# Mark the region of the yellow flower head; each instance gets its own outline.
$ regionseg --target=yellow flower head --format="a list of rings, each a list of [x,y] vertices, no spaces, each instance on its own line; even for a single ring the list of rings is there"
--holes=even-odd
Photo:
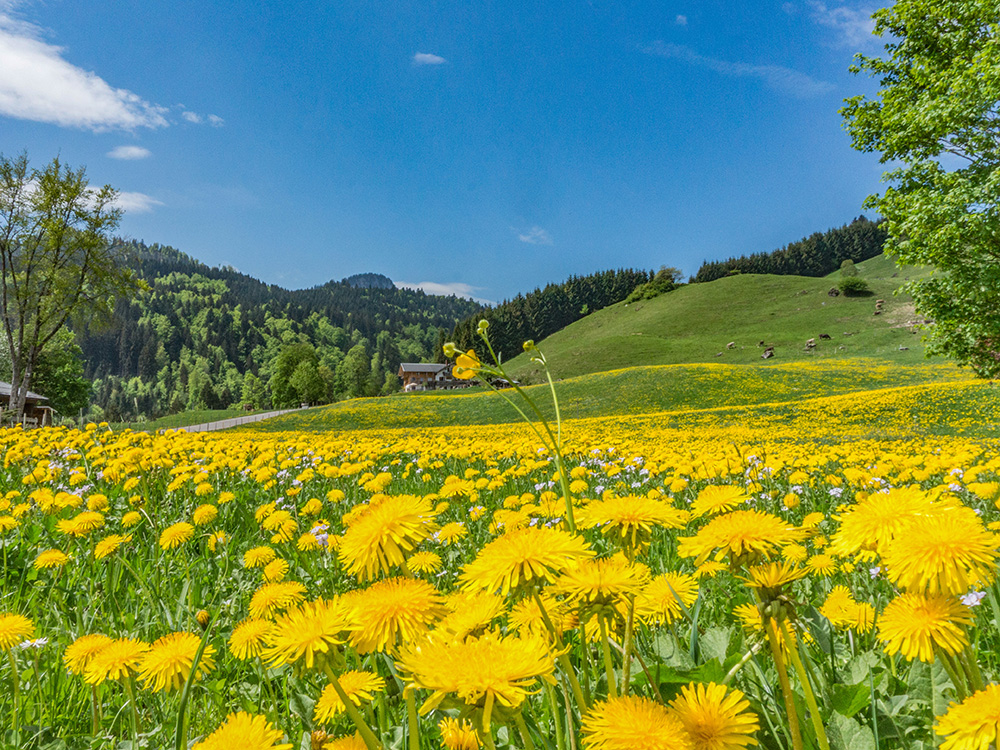
[[[845,511],[839,519],[839,527],[832,540],[831,552],[837,556],[850,557],[860,553],[864,559],[871,559],[875,553],[882,555],[892,539],[913,516],[930,511],[931,501],[924,491],[916,487],[891,489],[887,492],[874,494]]]
[[[641,563],[629,563],[623,554],[619,553],[611,558],[584,560],[564,571],[556,581],[553,587],[553,593],[564,595],[570,603],[580,606],[609,606],[638,594],[649,579],[649,569]]]
[[[949,654],[956,654],[969,643],[964,627],[972,623],[970,610],[956,598],[940,595],[927,596],[916,593],[903,593],[889,603],[879,619],[879,637],[883,641],[886,652],[892,655],[901,653],[908,659],[918,658],[927,663],[934,661],[934,650],[939,649]]]
[[[581,528],[600,528],[601,532],[627,550],[642,551],[648,546],[654,528],[676,529],[684,527],[689,517],[688,512],[678,509],[659,499],[642,495],[615,496],[610,494],[603,499],[590,501],[578,511],[577,520]]]
[[[479,750],[480,744],[478,734],[470,721],[450,717],[446,717],[439,722],[438,727],[442,737],[442,744],[446,750]]]
[[[111,638],[103,634],[98,633],[81,636],[66,648],[63,658],[64,663],[70,673],[83,674],[92,659],[112,642]]]
[[[987,750],[996,739],[1000,730],[1000,685],[992,684],[970,696],[960,703],[952,702],[946,713],[939,718],[934,733],[945,739],[940,746],[941,750]]]
[[[211,504],[202,504],[193,512],[193,521],[196,526],[202,526],[210,523],[217,519],[218,515],[218,510],[216,506]]]
[[[267,617],[286,609],[302,601],[305,597],[306,587],[298,581],[284,581],[283,582],[267,583],[258,588],[251,599],[249,610],[252,617],[257,618]]]
[[[691,506],[692,513],[696,516],[713,515],[724,511],[728,512],[737,506],[745,503],[748,497],[744,488],[733,485],[709,485],[702,489]]]
[[[681,617],[684,609],[693,606],[698,596],[698,579],[693,575],[676,572],[668,572],[653,579],[645,586],[636,601],[636,615],[647,622],[669,624]]]
[[[293,664],[309,669],[330,650],[343,644],[346,639],[346,632],[350,626],[345,609],[339,601],[316,600],[284,614],[277,619],[273,628],[265,638],[267,644],[262,655],[265,662],[270,666]]]
[[[759,728],[759,723],[743,693],[737,689],[711,683],[692,683],[681,687],[681,694],[669,703],[673,714],[680,720],[692,742],[692,750],[741,750],[749,745],[758,745],[753,735]]]
[[[57,524],[57,529],[61,532],[68,535],[79,537],[85,536],[91,532],[104,526],[105,520],[104,516],[100,513],[96,511],[84,511],[69,519],[60,520]]]
[[[144,655],[138,666],[138,672],[145,685],[154,691],[165,691],[178,690],[183,686],[192,670],[196,653],[201,643],[201,637],[193,633],[175,632],[159,638]],[[207,644],[201,654],[195,677],[200,678],[213,669],[215,648]]]
[[[0,613],[0,650],[8,650],[18,645],[34,633],[34,624],[30,619],[21,615],[5,613]]]
[[[470,635],[480,636],[505,610],[505,603],[503,599],[489,592],[468,592],[458,591],[449,595],[445,601],[445,606],[451,611],[434,627],[436,632],[461,641]]]
[[[377,582],[365,590],[352,592],[342,597],[343,608],[349,612],[351,642],[361,654],[376,651],[395,653],[399,644],[411,641],[424,635],[433,623],[446,614],[442,597],[432,585],[422,580],[402,577]]]
[[[288,743],[275,744],[285,736],[280,730],[274,728],[265,716],[256,716],[243,712],[229,714],[225,722],[205,739],[195,744],[192,750],[231,750],[236,747],[242,750],[292,750],[293,745]]]
[[[104,559],[115,553],[121,545],[126,544],[131,541],[133,535],[122,535],[112,534],[99,541],[94,548],[94,555],[95,559]]]
[[[229,639],[229,651],[238,659],[244,661],[261,655],[268,636],[274,626],[270,620],[255,618],[243,620],[232,632]]]
[[[99,685],[108,680],[119,680],[137,671],[142,658],[149,649],[149,644],[136,639],[126,639],[113,640],[91,658],[84,671],[84,677],[86,682],[93,685]]]
[[[714,518],[693,537],[679,537],[679,554],[683,557],[695,557],[697,566],[703,563],[716,551],[715,560],[720,561],[728,555],[735,559],[767,557],[784,545],[801,540],[805,534],[803,530],[776,516],[757,510],[740,510]]]
[[[248,568],[264,567],[276,558],[276,553],[270,546],[259,546],[251,549],[244,553],[243,560],[244,566]]]
[[[190,524],[186,522],[178,522],[164,529],[159,538],[159,545],[163,551],[168,551],[177,548],[189,541],[192,537],[194,533],[194,527]]]
[[[379,571],[388,576],[392,568],[400,566],[419,543],[438,530],[435,520],[436,513],[428,499],[411,495],[386,496],[363,507],[363,512],[352,520],[339,547],[338,555],[348,572],[364,580],[373,580]]]
[[[375,694],[385,690],[385,683],[382,678],[372,672],[352,670],[337,677],[341,687],[351,702],[356,706],[360,706],[363,701],[371,701]],[[324,689],[314,707],[314,721],[321,723],[329,723],[334,722],[338,715],[346,710],[345,705],[338,695],[333,685],[328,685]]]
[[[69,556],[60,550],[50,549],[39,553],[32,566],[37,570],[61,567],[71,560]]]
[[[632,695],[598,702],[583,717],[584,747],[588,750],[635,750],[639,748],[646,750],[693,750],[693,746],[681,721],[666,706],[644,697]]]
[[[470,349],[464,354],[459,354],[456,359],[456,363],[453,369],[453,376],[458,379],[467,380],[473,378],[482,367],[482,365],[474,350]]]
[[[279,558],[274,560],[266,565],[263,570],[263,576],[265,581],[272,582],[282,581],[286,575],[289,569],[289,562]]]
[[[560,572],[595,554],[582,538],[558,529],[538,526],[527,527],[509,532],[487,544],[472,562],[464,566],[461,579],[466,590],[480,589],[506,596],[510,591],[550,581]]]

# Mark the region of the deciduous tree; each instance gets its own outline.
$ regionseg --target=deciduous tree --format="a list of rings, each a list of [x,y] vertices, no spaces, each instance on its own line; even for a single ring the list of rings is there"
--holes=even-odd
[[[928,352],[946,355],[972,367],[981,377],[1000,375],[1000,106],[1000,3],[996,0],[897,0],[892,6],[875,12],[875,34],[886,40],[884,57],[859,55],[852,71],[876,78],[880,87],[876,97],[858,96],[847,100],[841,112],[856,149],[879,154],[882,162],[893,166],[883,177],[890,186],[880,195],[871,195],[866,203],[886,217],[889,235],[885,249],[901,263],[934,266],[934,275],[907,285],[920,313],[935,320],[929,331]]]

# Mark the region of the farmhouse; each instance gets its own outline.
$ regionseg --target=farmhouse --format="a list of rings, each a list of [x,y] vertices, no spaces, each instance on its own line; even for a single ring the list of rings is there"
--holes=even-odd
[[[25,399],[24,416],[24,426],[51,426],[53,408],[44,403],[49,400],[42,395],[29,391]],[[12,390],[12,384],[0,380],[0,423],[2,423],[6,412],[9,410]]]

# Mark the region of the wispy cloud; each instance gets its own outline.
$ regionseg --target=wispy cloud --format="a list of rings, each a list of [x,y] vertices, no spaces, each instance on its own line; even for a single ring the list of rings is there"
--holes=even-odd
[[[835,31],[835,45],[856,49],[881,46],[882,42],[873,35],[874,21],[871,17],[874,11],[873,7],[856,8],[843,5],[836,7],[830,7],[818,0],[809,0],[808,5],[812,20],[819,25]]]
[[[143,193],[135,192],[119,192],[116,202],[116,206],[127,212],[136,213],[149,213],[153,211],[155,207],[164,205],[163,202]]]
[[[133,130],[140,127],[157,128],[169,124],[165,118],[166,109],[154,104],[127,90],[113,87],[93,72],[85,71],[63,58],[64,49],[42,41],[40,28],[13,17],[15,1],[0,2],[0,114],[20,119],[99,131],[114,129]]]
[[[533,226],[526,232],[518,234],[518,239],[522,242],[537,245],[553,245],[553,240],[547,231],[541,227],[537,226]]]
[[[683,15],[677,15],[675,19],[675,24],[679,26],[687,26],[688,22],[687,16]]]
[[[834,91],[834,86],[827,82],[815,79],[799,71],[775,65],[756,65],[747,63],[726,61],[702,55],[686,46],[657,41],[641,50],[647,54],[678,60],[689,64],[708,69],[727,77],[758,79],[770,88],[781,93],[802,98],[822,95]]]
[[[181,114],[182,118],[191,123],[195,124],[199,124],[203,121],[202,117],[198,114],[194,112],[190,111],[183,111]]]
[[[131,145],[122,145],[115,148],[108,152],[107,156],[114,159],[125,160],[138,160],[148,158],[152,153],[147,149],[139,146]]]
[[[217,115],[213,114],[209,114],[206,118],[209,124],[214,127],[222,127],[225,122],[223,118]]]
[[[418,52],[413,55],[412,60],[413,64],[418,65],[440,65],[446,63],[447,59],[435,54]]]
[[[444,283],[425,281],[417,283],[402,281],[393,282],[397,288],[404,289],[422,290],[427,294],[437,296],[454,296],[466,298],[485,304],[495,304],[491,301],[477,297],[475,292],[483,289],[483,287],[476,287],[460,282]]]

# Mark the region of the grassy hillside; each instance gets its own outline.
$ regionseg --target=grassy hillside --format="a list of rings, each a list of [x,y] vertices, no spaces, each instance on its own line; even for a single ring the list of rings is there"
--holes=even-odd
[[[591,418],[783,404],[847,394],[952,382],[968,382],[969,376],[954,366],[880,364],[865,360],[825,361],[802,363],[780,363],[765,367],[712,363],[631,368],[570,378],[557,385],[563,418],[568,419]],[[375,399],[357,399],[272,419],[251,428],[267,431],[307,430],[311,431],[424,427],[507,423],[518,421],[517,413],[498,394],[483,391],[471,393],[439,392],[404,394]],[[549,404],[548,386],[533,386],[526,389],[539,404]],[[542,409],[550,419],[554,412],[548,405]]]
[[[703,284],[688,285],[657,298],[629,305],[620,303],[590,315],[539,343],[555,376],[563,378],[633,366],[715,362],[730,364],[763,363],[759,341],[775,347],[775,358],[768,363],[869,358],[888,363],[913,364],[924,361],[920,336],[910,324],[916,317],[910,298],[893,292],[921,271],[898,272],[893,262],[881,256],[856,266],[873,291],[871,297],[831,297],[826,293],[841,280],[838,272],[826,278],[761,275],[738,275]],[[517,377],[529,380],[538,377],[537,368],[522,355],[509,362],[509,370]],[[883,314],[874,315],[875,301],[884,299]],[[817,338],[816,350],[805,351],[805,341]],[[819,340],[820,333],[831,335],[831,340]]]

